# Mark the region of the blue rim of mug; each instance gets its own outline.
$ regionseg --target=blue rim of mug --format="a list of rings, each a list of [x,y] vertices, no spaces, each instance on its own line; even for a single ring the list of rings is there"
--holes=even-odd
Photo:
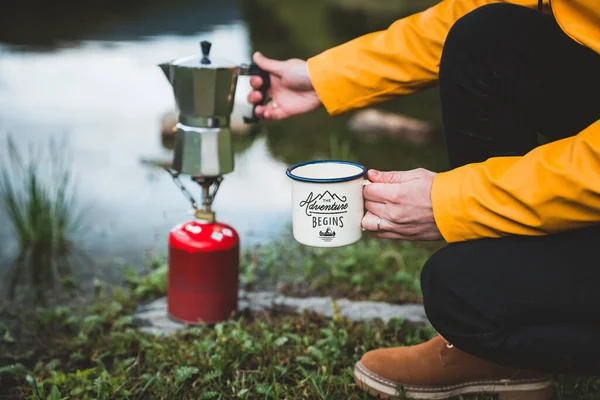
[[[368,169],[364,166],[360,164],[354,162],[341,160],[314,160],[310,161],[303,162],[290,166],[286,171],[286,175],[292,179],[298,181],[312,183],[333,183],[344,182],[354,180],[362,177],[367,174]],[[349,165],[357,167],[361,169],[361,172],[353,175],[339,178],[307,178],[299,176],[293,174],[293,170],[299,167],[314,164],[322,164],[325,163],[333,163]]]

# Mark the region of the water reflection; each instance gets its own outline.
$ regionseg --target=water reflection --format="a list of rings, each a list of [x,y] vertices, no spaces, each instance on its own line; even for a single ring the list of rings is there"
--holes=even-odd
[[[137,41],[158,36],[195,36],[199,33],[211,31],[214,26],[228,25],[240,20],[239,10],[234,0],[221,0],[217,2],[210,0],[130,0],[126,1],[116,0],[89,0],[84,2],[72,0],[59,0],[50,2],[45,0],[29,0],[25,2],[12,2],[2,5],[0,16],[0,41],[24,50],[49,51],[61,48],[78,47],[82,41],[98,40],[109,46],[113,42]]]
[[[199,51],[198,43],[202,40],[213,41],[212,55],[237,63],[248,62],[254,49],[276,58],[307,57],[365,32],[384,28],[395,19],[426,6],[429,2],[394,2],[393,12],[347,7],[336,1],[223,0],[141,1],[123,2],[112,0],[77,3],[73,1],[53,2],[51,7],[44,0],[35,0],[38,7],[4,7],[0,17],[0,134],[11,131],[19,145],[44,141],[50,136],[66,134],[73,150],[74,164],[73,173],[78,182],[80,199],[89,222],[85,232],[87,252],[94,256],[95,266],[84,269],[85,274],[119,280],[120,269],[103,269],[101,265],[113,265],[116,258],[134,264],[145,261],[151,251],[164,252],[168,230],[177,223],[190,219],[189,205],[165,172],[141,161],[170,162],[173,144],[161,131],[162,118],[175,108],[172,90],[157,65],[162,62]],[[236,170],[225,177],[214,203],[218,220],[232,225],[239,231],[245,248],[274,238],[289,221],[289,183],[283,172],[289,164],[313,158],[338,156],[354,159],[374,168],[398,169],[422,166],[437,169],[446,167],[440,140],[426,147],[383,140],[372,142],[348,132],[349,115],[333,118],[320,111],[312,114],[266,124],[253,131],[240,130],[234,139]],[[398,111],[439,124],[437,91],[432,91],[381,105],[383,109]],[[248,109],[245,99],[249,83],[240,80],[234,108],[234,124]],[[0,224],[0,259],[14,252],[14,239],[4,224]],[[375,8],[391,2],[367,2]]]

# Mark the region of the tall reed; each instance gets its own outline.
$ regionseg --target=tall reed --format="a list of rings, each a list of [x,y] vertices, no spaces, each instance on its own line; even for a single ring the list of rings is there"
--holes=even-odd
[[[3,162],[0,172],[0,211],[4,213],[18,244],[18,252],[11,266],[7,281],[9,299],[13,299],[19,282],[28,281],[33,286],[36,302],[43,300],[44,292],[50,288],[56,289],[57,284],[71,275],[71,259],[74,237],[82,221],[82,214],[78,208],[76,193],[66,139],[59,141],[52,138],[46,146],[28,146],[28,151],[24,152],[18,148],[13,138],[9,135],[6,140],[5,153],[1,158]]]

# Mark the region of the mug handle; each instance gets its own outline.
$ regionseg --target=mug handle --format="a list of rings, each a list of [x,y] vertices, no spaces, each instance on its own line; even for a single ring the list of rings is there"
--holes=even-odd
[[[367,186],[373,183],[374,182],[372,182],[368,179],[364,179],[362,183],[363,187],[366,186]],[[366,231],[366,229],[361,227],[362,232]]]

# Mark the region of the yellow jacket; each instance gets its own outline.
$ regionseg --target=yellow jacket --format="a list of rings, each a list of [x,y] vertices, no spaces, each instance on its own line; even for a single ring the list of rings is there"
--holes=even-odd
[[[436,175],[431,193],[434,216],[445,241],[454,242],[487,237],[497,237],[514,234],[527,235],[540,235],[600,223],[600,119],[575,136],[541,146],[522,157],[500,157],[462,167]],[[316,91],[329,114],[333,115],[411,93],[437,83],[439,63],[445,37],[455,21],[473,9],[498,0],[445,0],[424,11],[397,21],[386,30],[369,34],[328,50],[308,60],[309,73]],[[552,11],[563,31],[576,41],[600,53],[600,0],[551,0]],[[535,8],[538,0],[510,0],[506,2]]]

